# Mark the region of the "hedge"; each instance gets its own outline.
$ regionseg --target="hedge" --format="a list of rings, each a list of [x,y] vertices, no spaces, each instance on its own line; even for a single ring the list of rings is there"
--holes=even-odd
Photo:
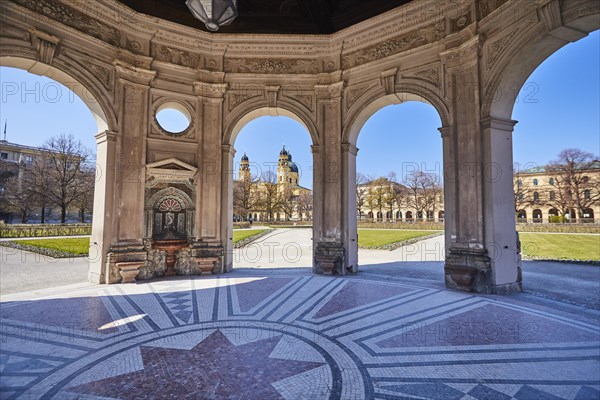
[[[90,235],[92,231],[92,227],[91,224],[0,224],[0,238],[11,238],[34,237],[65,236]]]

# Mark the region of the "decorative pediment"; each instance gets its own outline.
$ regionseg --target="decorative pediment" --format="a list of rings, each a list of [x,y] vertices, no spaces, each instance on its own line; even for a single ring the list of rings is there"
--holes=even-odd
[[[167,159],[148,164],[146,165],[147,175],[147,184],[151,187],[159,183],[183,183],[192,188],[194,178],[197,172],[197,168],[175,158]]]

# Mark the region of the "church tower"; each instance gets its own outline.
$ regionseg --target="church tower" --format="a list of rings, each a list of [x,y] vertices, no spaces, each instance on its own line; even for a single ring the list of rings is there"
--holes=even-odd
[[[277,174],[277,180],[278,192],[282,192],[289,188],[290,186],[289,176],[290,172],[289,161],[289,153],[286,149],[284,144],[283,147],[279,154],[279,158]]]
[[[239,179],[240,181],[249,182],[251,178],[251,174],[250,170],[249,159],[246,154],[245,152],[243,156],[242,155],[239,171]]]

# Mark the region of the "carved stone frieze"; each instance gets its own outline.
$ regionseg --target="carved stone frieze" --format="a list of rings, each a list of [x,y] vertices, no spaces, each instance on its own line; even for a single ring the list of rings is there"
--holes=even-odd
[[[342,56],[342,68],[347,69],[381,59],[440,40],[445,36],[445,22],[440,22],[415,30],[350,53]]]
[[[224,83],[216,83],[198,82],[194,82],[194,92],[196,95],[208,98],[222,99],[227,91],[228,84]]]
[[[200,68],[202,59],[200,55],[176,48],[154,43],[152,47],[152,55],[156,60],[166,62],[191,68]]]
[[[252,98],[261,97],[265,94],[261,91],[255,90],[231,90],[227,92],[227,98],[226,102],[228,111],[232,110],[240,104]]]
[[[278,59],[272,58],[268,59],[242,58],[229,58],[225,60],[225,72],[230,73],[247,73],[270,74],[310,74],[318,72],[318,68],[316,60],[310,59]]]
[[[449,29],[450,33],[454,33],[460,31],[469,25],[473,22],[471,10],[470,10],[465,13],[455,18],[449,18]]]
[[[335,99],[341,97],[345,87],[345,81],[341,81],[330,84],[322,85],[316,85],[315,90],[317,98],[322,99]]]
[[[44,16],[62,23],[70,27],[115,46],[119,46],[121,42],[121,31],[95,19],[80,11],[55,1],[45,0],[13,0],[17,3]]]

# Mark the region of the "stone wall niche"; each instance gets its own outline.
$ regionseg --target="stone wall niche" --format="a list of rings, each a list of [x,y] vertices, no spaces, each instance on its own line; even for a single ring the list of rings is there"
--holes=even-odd
[[[196,262],[191,259],[190,245],[194,240],[193,236],[195,216],[195,177],[198,169],[175,158],[171,158],[146,165],[146,184],[145,191],[144,246],[148,255],[146,265],[140,269],[138,278],[147,279],[158,276],[181,275],[197,274]]]

